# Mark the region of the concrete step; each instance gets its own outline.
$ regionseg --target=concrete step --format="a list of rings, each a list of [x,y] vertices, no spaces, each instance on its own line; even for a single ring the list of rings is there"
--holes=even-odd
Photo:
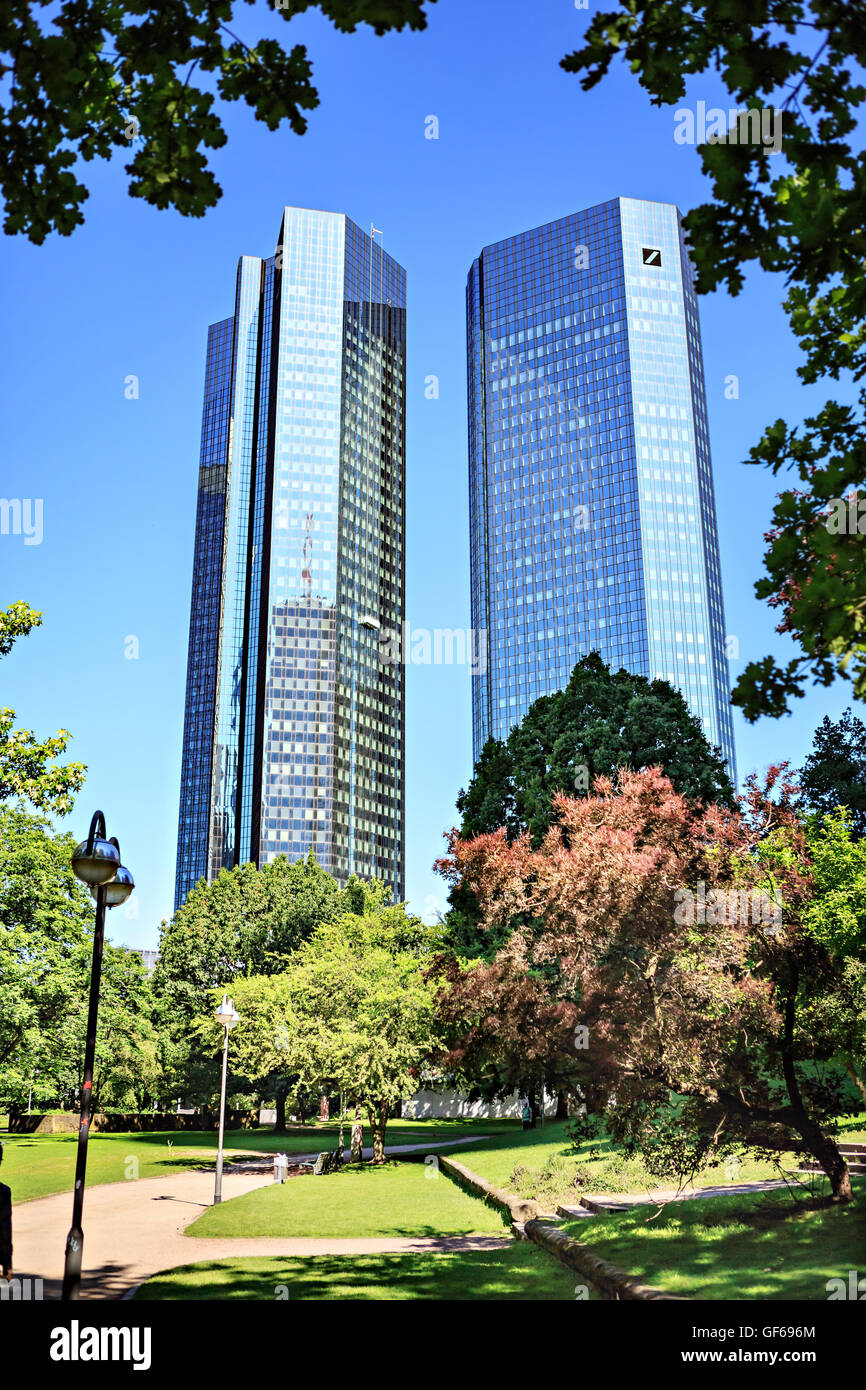
[[[557,1214],[564,1219],[571,1220],[590,1217],[596,1213],[587,1206],[580,1204],[576,1205],[562,1204],[557,1207]]]
[[[866,1162],[858,1162],[848,1160],[848,1168],[851,1175],[858,1176],[866,1175]],[[796,1170],[802,1173],[822,1173],[823,1169],[817,1164],[810,1164]]]

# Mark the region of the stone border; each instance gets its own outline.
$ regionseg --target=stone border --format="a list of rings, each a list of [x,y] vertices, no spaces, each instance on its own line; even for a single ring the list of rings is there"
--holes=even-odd
[[[589,1247],[567,1234],[549,1221],[533,1219],[526,1222],[525,1235],[576,1272],[582,1275],[610,1299],[637,1301],[690,1301],[684,1298],[644,1284],[608,1262],[592,1254]]]
[[[496,1188],[485,1179],[458,1161],[448,1156],[437,1156],[438,1165],[455,1180],[507,1214],[513,1224],[522,1225],[542,1215],[542,1211],[538,1203],[532,1199],[524,1199]]]
[[[535,1199],[524,1199],[495,1188],[485,1179],[455,1159],[441,1155],[437,1163],[448,1175],[510,1216],[515,1236],[529,1239],[590,1281],[602,1293],[615,1300],[646,1301],[690,1301],[647,1285],[593,1254],[589,1247],[559,1229],[557,1216],[543,1211]]]
[[[608,1214],[623,1209],[609,1205],[590,1197],[585,1196],[580,1198],[579,1205],[594,1215]],[[574,1214],[562,1206],[557,1206],[557,1212],[565,1220],[575,1220]]]

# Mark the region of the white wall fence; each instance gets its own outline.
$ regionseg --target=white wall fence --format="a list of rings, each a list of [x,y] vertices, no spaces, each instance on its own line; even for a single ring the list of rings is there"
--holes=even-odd
[[[520,1118],[524,1098],[516,1091],[509,1097],[496,1101],[477,1100],[471,1101],[463,1094],[453,1089],[447,1089],[439,1091],[420,1090],[403,1104],[403,1119],[458,1118],[478,1118],[483,1119]],[[556,1112],[556,1096],[545,1097],[544,1115],[551,1118]]]
[[[424,1089],[417,1092],[403,1104],[403,1119],[461,1118],[500,1119],[509,1118],[520,1119],[524,1098],[516,1091],[510,1096],[497,1101],[476,1100],[472,1101],[455,1089],[432,1090]],[[262,1108],[259,1113],[259,1122],[263,1125],[276,1124],[276,1109]],[[544,1113],[547,1118],[553,1118],[556,1110],[556,1096],[545,1096]],[[335,1111],[330,1118],[335,1121],[338,1117]]]

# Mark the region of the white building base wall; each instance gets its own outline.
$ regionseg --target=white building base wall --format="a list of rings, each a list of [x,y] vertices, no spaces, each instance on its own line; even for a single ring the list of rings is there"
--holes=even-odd
[[[491,1101],[479,1100],[471,1101],[463,1094],[453,1089],[448,1089],[440,1091],[419,1090],[403,1106],[403,1119],[464,1118],[499,1119],[504,1118],[520,1119],[523,1099],[516,1090],[512,1096],[499,1100]],[[544,1115],[551,1118],[556,1112],[556,1096],[545,1098]]]

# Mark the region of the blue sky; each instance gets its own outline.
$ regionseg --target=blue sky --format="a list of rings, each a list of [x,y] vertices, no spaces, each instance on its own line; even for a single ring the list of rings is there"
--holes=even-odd
[[[407,613],[413,627],[467,627],[469,615],[464,285],[471,260],[490,242],[619,195],[675,202],[685,211],[707,195],[695,149],[675,143],[673,109],[657,109],[621,66],[590,94],[557,64],[579,42],[590,13],[564,0],[531,7],[517,0],[440,0],[422,34],[339,36],[316,14],[285,23],[265,5],[239,6],[234,28],[248,41],[266,32],[308,42],[321,102],[304,137],[270,132],[241,107],[222,108],[230,144],[210,155],[224,198],[203,220],[157,211],[127,196],[122,161],[86,167],[85,227],[36,248],[18,237],[3,241],[6,306],[2,353],[7,425],[2,494],[44,500],[43,543],[26,547],[21,536],[0,536],[3,606],[20,597],[45,612],[44,625],[4,660],[1,699],[42,736],[65,726],[75,734],[69,755],[88,764],[88,782],[65,826],[83,836],[93,809],[101,806],[136,878],[138,918],[110,920],[113,939],[141,946],[157,944],[159,921],[171,910],[202,384],[207,325],[231,312],[237,256],[272,254],[284,203],[346,212],[365,229],[372,220],[408,274]],[[741,643],[733,678],[749,659],[791,650],[774,632],[773,614],[752,595],[775,490],[772,477],[741,462],[770,418],[800,419],[824,394],[796,381],[798,355],[781,310],[782,283],[752,269],[737,300],[720,293],[702,300],[702,325],[728,631]],[[407,894],[414,908],[429,914],[445,897],[431,866],[454,819],[454,797],[471,775],[470,678],[466,667],[407,667]],[[734,714],[740,775],[782,758],[801,763],[820,717],[851,704],[848,686],[841,684],[800,701],[791,718],[748,726]],[[728,106],[719,87],[702,78],[689,88],[689,100]],[[139,400],[125,399],[124,381],[132,373],[140,379]],[[725,377],[739,376],[739,400],[725,399]],[[427,375],[440,377],[439,399],[425,399]],[[439,118],[439,140],[424,138],[428,115]],[[138,638],[138,660],[124,657],[129,636]]]

